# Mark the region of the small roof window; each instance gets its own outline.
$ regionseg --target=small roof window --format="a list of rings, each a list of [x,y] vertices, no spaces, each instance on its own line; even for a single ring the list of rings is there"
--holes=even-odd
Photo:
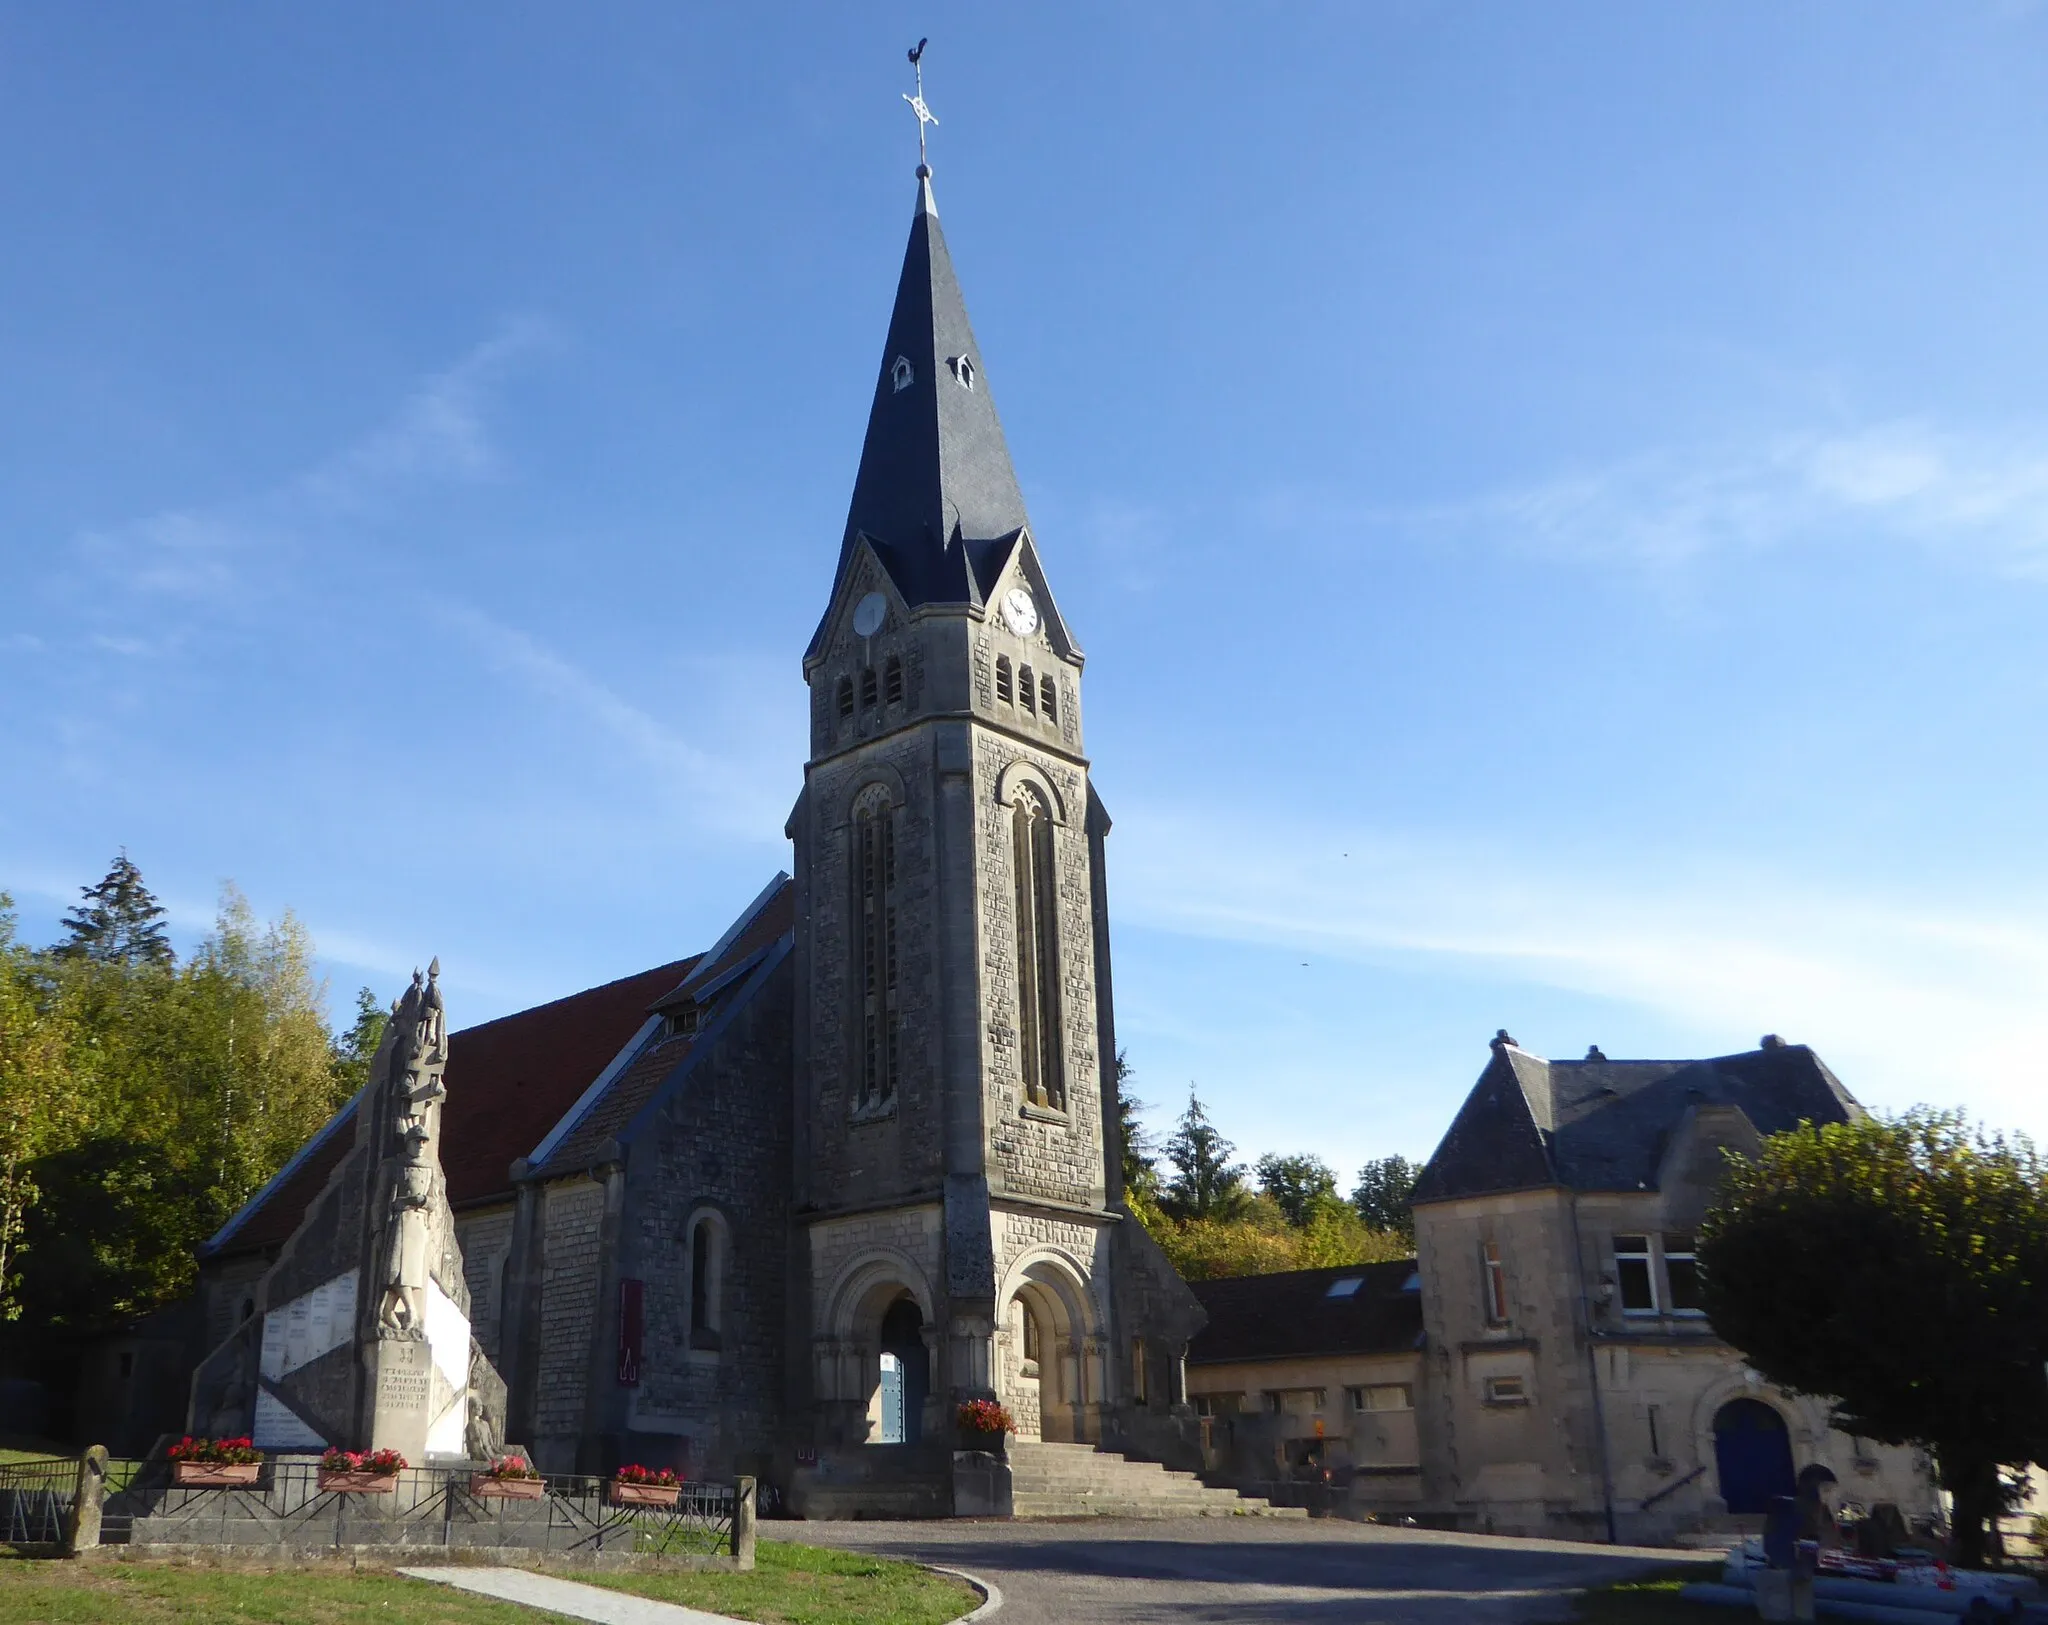
[[[975,386],[975,364],[969,356],[963,354],[948,358],[947,364],[958,382],[962,387],[972,390]]]
[[[1419,1272],[1411,1272],[1402,1284],[1399,1290],[1404,1293],[1414,1292],[1419,1293],[1421,1289],[1421,1280]]]
[[[1326,1296],[1330,1298],[1349,1298],[1355,1296],[1364,1284],[1362,1277],[1346,1277],[1333,1282],[1327,1290]]]
[[[915,381],[915,370],[907,357],[899,355],[892,364],[891,377],[894,392],[900,392],[909,387]]]

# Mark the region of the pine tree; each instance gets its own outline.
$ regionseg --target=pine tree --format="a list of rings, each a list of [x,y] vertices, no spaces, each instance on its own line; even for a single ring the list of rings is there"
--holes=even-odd
[[[1248,1197],[1243,1188],[1245,1168],[1229,1160],[1236,1148],[1213,1126],[1191,1085],[1189,1104],[1163,1150],[1175,1173],[1167,1185],[1161,1204],[1174,1217],[1203,1219],[1233,1216],[1244,1208]]]
[[[1125,1092],[1124,1086],[1131,1075],[1126,1053],[1119,1049],[1115,1059],[1114,1079],[1116,1091],[1123,1185],[1128,1201],[1156,1201],[1159,1193],[1159,1179],[1154,1152],[1156,1147],[1138,1115],[1145,1105]]]
[[[330,1042],[330,1051],[337,1092],[352,1096],[368,1082],[371,1065],[388,1021],[388,1012],[369,987],[358,989],[353,1023],[347,1030],[336,1033]]]
[[[162,923],[165,913],[122,848],[102,881],[95,886],[81,888],[82,902],[61,922],[70,935],[54,949],[57,957],[88,960],[96,963],[169,967],[175,957]]]

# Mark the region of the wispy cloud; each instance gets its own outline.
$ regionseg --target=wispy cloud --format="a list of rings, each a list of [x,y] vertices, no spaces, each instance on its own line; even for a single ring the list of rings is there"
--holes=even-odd
[[[1639,1004],[1694,1030],[1724,1032],[1744,1043],[1771,1027],[1814,1044],[1872,1099],[1962,1101],[1995,1120],[2048,1131],[2037,1015],[2048,989],[2048,900],[2013,897],[1996,907],[1945,910],[1827,892],[1783,875],[1700,861],[1660,869],[1653,861],[1576,868],[1538,855],[1300,823],[1230,825],[1126,806],[1120,809],[1116,877],[1119,912],[1136,922],[1200,937],[1292,948],[1442,974],[1481,974]]]
[[[1625,560],[1653,567],[1673,566],[1706,554],[1780,546],[1805,537],[1903,541],[1982,567],[2034,579],[2048,579],[2048,429],[2035,426],[1998,433],[1966,433],[1912,420],[1842,432],[1789,436],[1737,450],[1661,451],[1410,516],[1455,524],[1480,522],[1544,549],[1582,557]]]
[[[701,827],[757,840],[779,828],[788,807],[788,759],[765,751],[737,754],[709,750],[622,695],[531,635],[504,624],[472,607],[452,606],[443,611],[447,619],[494,669],[519,680],[536,696],[576,717],[655,772],[657,788],[690,812]]]
[[[487,415],[492,392],[515,363],[551,340],[546,325],[530,319],[515,320],[450,366],[424,380],[384,422],[344,448],[275,487],[200,507],[168,509],[128,523],[90,531],[77,538],[76,549],[98,590],[91,596],[104,613],[104,590],[147,601],[182,600],[191,605],[223,605],[249,594],[260,567],[280,565],[329,525],[374,513],[420,481],[475,481],[496,475],[502,467],[488,430]]]

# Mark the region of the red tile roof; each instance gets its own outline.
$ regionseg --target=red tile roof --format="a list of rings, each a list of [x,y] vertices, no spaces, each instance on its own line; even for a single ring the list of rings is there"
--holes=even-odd
[[[510,1163],[531,1153],[647,1019],[649,1006],[675,989],[699,961],[693,956],[452,1034],[441,1150],[450,1201],[457,1209],[512,1197]],[[353,1126],[339,1122],[326,1142],[256,1208],[241,1214],[218,1252],[228,1255],[280,1244],[291,1236],[308,1206],[354,1142]]]

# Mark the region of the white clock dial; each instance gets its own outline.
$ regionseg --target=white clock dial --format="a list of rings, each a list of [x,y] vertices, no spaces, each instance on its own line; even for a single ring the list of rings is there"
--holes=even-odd
[[[1038,612],[1030,592],[1020,585],[1009,590],[1001,601],[1000,611],[1003,621],[1014,634],[1024,638],[1032,634],[1038,624]]]

